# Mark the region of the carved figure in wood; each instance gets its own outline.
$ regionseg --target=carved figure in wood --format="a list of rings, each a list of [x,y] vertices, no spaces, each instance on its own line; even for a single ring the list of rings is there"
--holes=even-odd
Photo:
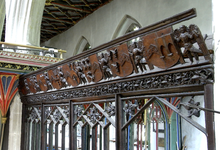
[[[111,59],[109,60],[113,60],[113,56],[114,58],[118,58],[118,49],[117,48],[113,50],[109,50],[108,57]]]
[[[47,71],[49,79],[50,79],[50,81],[55,89],[58,89],[62,88],[62,83],[60,79],[60,72],[59,74],[60,70],[58,66],[57,68],[56,68],[52,70],[52,69],[48,71]]]
[[[201,116],[200,115],[200,109],[198,108],[191,107],[187,105],[184,105],[183,103],[179,103],[183,106],[184,106],[184,108],[188,110],[188,117],[192,117],[193,115],[197,117]],[[196,102],[194,101],[194,97],[192,97],[188,102],[188,104],[195,105],[195,106],[199,106],[200,104],[200,102]]]
[[[193,55],[198,63],[199,60],[198,53],[202,53],[202,51],[198,49],[196,49],[193,45],[196,41],[197,38],[201,37],[201,33],[198,28],[194,25],[190,25],[190,27],[189,28],[184,25],[183,24],[180,28],[175,30],[174,33],[174,38],[178,43],[179,46],[184,48],[184,50],[183,55],[187,55],[191,62],[192,64],[193,62]],[[206,49],[207,51],[207,48]]]
[[[81,66],[81,62],[79,61],[77,62],[75,62],[75,70],[80,80],[80,83],[87,83],[86,77],[84,73],[83,72],[83,68]]]
[[[91,65],[90,61],[88,57],[86,57],[85,60],[85,66],[86,70],[90,70],[91,69]]]
[[[95,78],[94,71],[92,69],[92,64],[91,66],[90,60],[87,56],[84,60],[83,58],[81,62],[82,62],[81,66],[82,64],[83,72],[87,78],[87,81],[90,82],[92,81],[93,83]]]
[[[94,79],[95,77],[90,70],[89,72],[88,70],[87,75],[87,79],[88,77],[90,81],[94,82]]]
[[[60,80],[62,84],[62,87],[70,86],[69,85],[65,77],[64,78],[64,74],[62,68],[59,68],[59,74]]]
[[[118,49],[117,48],[113,50],[109,50],[108,54],[107,52],[108,57],[111,62],[111,65],[117,73],[121,73],[120,72],[119,66],[120,67],[118,62],[115,62],[114,59],[118,59]],[[114,77],[117,75],[113,74]]]
[[[48,76],[47,70],[45,73],[44,71],[44,77],[46,81],[46,85],[48,90],[54,89],[54,88],[49,77]]]
[[[25,77],[24,82],[27,94],[31,93],[30,92],[30,89],[28,83],[27,84],[27,79]]]
[[[142,72],[145,70],[147,70],[145,66],[146,62],[146,61],[143,56],[143,52],[145,48],[143,45],[143,42],[140,40],[139,42],[135,42],[130,45],[129,48],[130,54],[134,64],[135,64],[135,67],[138,68],[139,67]],[[137,68],[136,70],[136,72],[139,72]]]
[[[103,54],[102,52],[100,57],[102,58],[99,59],[99,63],[101,67],[103,75],[105,79],[111,78],[112,74],[111,76],[111,70],[109,66],[108,65],[109,60],[108,59],[110,58],[106,57],[105,58],[104,52]]]
[[[34,87],[36,91],[37,92],[41,91],[40,87],[36,78],[36,76],[32,76],[34,77],[31,79],[34,84]]]

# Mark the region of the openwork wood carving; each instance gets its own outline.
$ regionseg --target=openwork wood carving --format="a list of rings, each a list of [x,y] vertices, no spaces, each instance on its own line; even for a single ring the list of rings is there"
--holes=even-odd
[[[92,54],[85,57],[77,57],[77,59],[69,60],[63,64],[57,66],[50,69],[39,71],[34,75],[24,77],[20,84],[23,86],[21,91],[23,95],[31,95],[26,97],[28,102],[59,100],[79,97],[98,96],[102,95],[132,91],[136,91],[144,89],[152,89],[163,88],[183,85],[198,84],[202,84],[206,82],[212,82],[213,71],[209,69],[200,69],[176,73],[170,73],[159,76],[146,77],[153,72],[161,72],[175,68],[184,68],[187,66],[203,64],[211,64],[212,60],[211,56],[206,46],[202,34],[196,25],[191,25],[188,27],[184,25],[177,29],[173,30],[171,26],[152,32],[148,32],[144,35],[142,34],[139,38],[140,40],[129,45],[125,42],[112,46]],[[50,92],[49,94],[43,94],[41,93]],[[195,44],[200,48],[195,48]],[[56,91],[61,89],[63,91]],[[147,75],[144,78],[143,75]],[[128,80],[125,78],[131,78]],[[34,94],[40,94],[39,96]],[[106,84],[101,84],[103,82]],[[31,96],[33,94],[36,96]]]
[[[68,127],[69,133],[70,149],[98,149],[98,142],[101,149],[109,149],[110,142],[114,143],[114,148],[118,149],[129,149],[129,147],[134,147],[134,134],[136,138],[137,147],[142,148],[142,143],[147,141],[143,139],[143,128],[146,122],[153,123],[153,130],[157,135],[159,132],[158,123],[166,124],[166,131],[163,129],[164,136],[170,134],[167,129],[171,129],[172,117],[176,113],[207,136],[208,150],[213,150],[215,143],[212,114],[205,112],[206,124],[205,128],[193,120],[193,115],[199,116],[199,103],[195,102],[192,98],[187,105],[181,102],[182,98],[186,96],[199,96],[204,95],[205,110],[212,110],[213,94],[212,83],[213,85],[213,66],[211,50],[208,50],[205,44],[205,39],[199,29],[196,25],[182,26],[178,29],[173,30],[171,26],[182,21],[190,18],[190,16],[195,16],[195,12],[187,11],[182,14],[164,20],[158,23],[131,33],[97,47],[91,50],[67,59],[62,62],[21,77],[20,82],[21,96],[24,108],[29,108],[29,112],[25,113],[24,121],[26,125],[22,131],[29,131],[32,122],[32,132],[23,132],[27,138],[21,141],[30,141],[30,135],[32,135],[31,139],[35,139],[33,136],[40,137],[40,132],[42,142],[31,140],[33,146],[39,147],[41,142],[41,149],[53,149],[55,140],[55,149],[58,149],[58,139],[61,139],[59,134],[62,127],[62,149],[65,149],[66,140],[65,135]],[[183,114],[179,109],[178,105],[186,107],[189,111],[188,115]],[[169,143],[169,136],[167,140],[166,149],[174,149],[168,147],[175,144]],[[133,43],[129,41],[134,38],[139,40]],[[148,140],[145,146],[149,144],[152,141]],[[29,143],[27,143],[26,149],[30,148]],[[113,132],[116,136],[108,136]],[[147,125],[147,130],[152,128]],[[134,133],[135,128],[138,134]]]
[[[184,85],[186,86],[199,85],[203,85],[209,83],[213,83],[213,72],[212,68],[207,68],[201,69],[197,68],[194,70],[188,70],[190,71],[182,70],[182,72],[175,73],[177,72],[170,73],[172,72],[170,72],[166,74],[156,76],[152,76],[140,78],[133,78],[127,81],[111,82],[107,84],[100,85],[96,85],[89,87],[84,87],[70,90],[66,91],[57,91],[56,93],[52,93],[35,95],[31,95],[24,97],[25,101],[29,103],[34,103],[44,101],[52,101],[69,99],[76,98],[85,97],[110,95],[120,93],[134,92],[146,90],[164,89],[169,88],[180,87]]]

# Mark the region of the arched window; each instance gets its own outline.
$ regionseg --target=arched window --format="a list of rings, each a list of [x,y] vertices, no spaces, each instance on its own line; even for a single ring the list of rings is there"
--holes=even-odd
[[[84,51],[91,49],[91,46],[85,37],[82,36],[80,40],[77,45],[76,50],[74,54],[78,54],[83,52]]]
[[[138,21],[131,17],[132,16],[127,15],[126,14],[120,22],[114,34],[112,39],[114,39],[121,36],[125,35],[125,34],[139,29],[140,27],[141,29],[141,26]]]

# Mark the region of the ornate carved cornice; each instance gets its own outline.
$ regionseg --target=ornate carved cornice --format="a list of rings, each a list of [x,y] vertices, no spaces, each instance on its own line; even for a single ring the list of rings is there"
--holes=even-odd
[[[132,92],[143,92],[143,93],[157,90],[162,92],[168,88],[172,89],[173,88],[179,88],[184,87],[186,88],[192,86],[202,86],[208,83],[213,83],[213,70],[212,66],[208,65],[207,66],[191,68],[192,69],[183,69],[177,72],[175,71],[170,71],[155,75],[142,76],[130,77],[129,79],[120,81],[112,81],[100,84],[91,85],[83,86],[76,88],[64,89],[57,91],[51,91],[48,93],[38,93],[33,95],[23,96],[22,98],[23,102],[28,103],[37,103],[55,101],[73,99],[87,97],[107,96],[109,95],[114,96],[114,94],[119,94],[128,93],[132,94]]]

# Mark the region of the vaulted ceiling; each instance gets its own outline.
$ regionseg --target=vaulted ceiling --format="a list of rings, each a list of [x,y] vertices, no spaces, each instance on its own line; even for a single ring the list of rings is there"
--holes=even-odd
[[[99,8],[113,0],[46,0],[43,15],[41,27],[41,42],[44,42],[61,33],[65,31],[87,16],[92,13]],[[2,36],[2,41],[4,41],[4,30]]]

